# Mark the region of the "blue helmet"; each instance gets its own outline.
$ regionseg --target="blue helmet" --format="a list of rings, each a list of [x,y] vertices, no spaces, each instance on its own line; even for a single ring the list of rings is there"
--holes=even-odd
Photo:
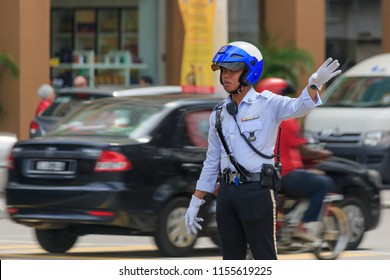
[[[222,67],[230,69],[234,71],[244,68],[245,70],[241,78],[241,82],[245,85],[251,85],[256,83],[260,78],[262,74],[263,68],[263,58],[261,53],[258,48],[251,44],[246,42],[240,41],[235,41],[237,42],[232,42],[224,46],[222,46],[214,57],[212,61],[213,63],[211,67],[214,71],[219,69]]]

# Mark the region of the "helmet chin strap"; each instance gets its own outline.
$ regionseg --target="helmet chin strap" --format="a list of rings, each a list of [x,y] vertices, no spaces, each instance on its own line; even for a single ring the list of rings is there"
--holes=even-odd
[[[242,87],[245,85],[241,83],[240,84],[237,89],[233,91],[230,91],[227,93],[232,94],[241,94],[242,92]]]

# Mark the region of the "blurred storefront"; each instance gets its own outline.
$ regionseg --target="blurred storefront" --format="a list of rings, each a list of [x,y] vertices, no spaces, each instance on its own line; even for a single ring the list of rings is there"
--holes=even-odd
[[[77,73],[88,77],[90,86],[105,84],[122,84],[126,86],[137,83],[141,73],[150,76],[155,80],[159,80],[157,66],[160,61],[158,54],[166,50],[158,46],[163,46],[164,31],[158,27],[164,27],[161,23],[163,15],[164,1],[145,0],[141,1],[133,0],[123,0],[109,1],[99,0],[91,1],[69,0],[65,1],[57,0],[51,0],[51,28],[50,41],[52,62],[51,75],[56,86],[70,86],[73,76]]]
[[[16,133],[21,140],[28,136],[28,127],[38,100],[36,90],[40,84],[52,81],[59,87],[70,83],[73,75],[82,74],[88,77],[91,85],[112,84],[120,84],[127,85],[137,83],[139,76],[144,75],[150,76],[156,84],[180,84],[183,51],[184,27],[179,8],[179,0],[6,0],[0,0],[0,52],[7,52],[19,63],[21,76],[17,79],[12,78],[6,71],[0,71],[0,101],[6,110],[5,114],[0,118],[0,131],[10,131]],[[390,0],[252,0],[228,0],[228,41],[245,40],[257,45],[261,42],[261,35],[265,30],[278,39],[278,45],[292,44],[313,54],[317,67],[328,54],[341,58],[342,62],[353,63],[371,53],[390,51]]]

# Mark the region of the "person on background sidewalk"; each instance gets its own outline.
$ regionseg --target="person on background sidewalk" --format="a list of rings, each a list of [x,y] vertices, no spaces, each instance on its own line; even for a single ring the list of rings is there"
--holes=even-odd
[[[37,116],[41,115],[51,104],[53,101],[55,97],[55,93],[54,89],[51,85],[47,84],[43,84],[38,88],[37,93],[38,97],[39,95],[40,101],[36,109],[35,114]]]
[[[88,82],[86,78],[83,76],[80,75],[76,76],[73,80],[73,87],[86,87],[88,86]]]
[[[227,44],[221,47],[212,60],[212,70],[220,70],[220,81],[229,97],[215,107],[209,119],[208,149],[201,173],[188,207],[185,217],[185,223],[188,233],[195,235],[202,228],[200,224],[203,219],[197,216],[205,195],[214,191],[216,187],[217,178],[221,176],[220,186],[218,191],[216,211],[216,220],[221,242],[223,259],[246,259],[247,243],[255,259],[273,260],[277,259],[276,236],[276,224],[277,202],[276,186],[268,175],[275,174],[273,153],[279,125],[282,120],[304,116],[314,107],[322,105],[318,92],[326,82],[340,73],[338,61],[330,58],[309,78],[308,84],[297,99],[274,94],[268,91],[259,94],[253,87],[260,79],[263,69],[263,57],[258,48],[248,42],[238,41]]]
[[[293,235],[310,241],[314,241],[317,234],[318,224],[317,220],[320,214],[322,203],[327,192],[331,190],[334,185],[333,179],[328,176],[320,174],[304,169],[304,164],[303,159],[308,160],[314,165],[328,158],[332,155],[331,151],[324,149],[315,149],[308,146],[307,141],[302,135],[302,128],[297,119],[293,118],[281,122],[280,126],[281,130],[280,143],[280,160],[282,164],[282,169],[281,192],[292,198],[299,199],[305,198],[309,199],[309,205],[304,214],[301,222],[296,229]],[[261,92],[267,90],[279,95],[292,97],[295,93],[295,88],[290,85],[286,80],[279,78],[265,78],[256,85],[256,91]]]
[[[149,76],[148,76],[144,75],[146,76],[141,76],[139,80],[139,84],[142,86],[148,86],[153,84],[153,79]]]

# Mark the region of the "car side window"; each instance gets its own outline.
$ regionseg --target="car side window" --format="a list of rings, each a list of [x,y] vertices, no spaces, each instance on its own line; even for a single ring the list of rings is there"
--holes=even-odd
[[[184,119],[185,123],[185,137],[189,141],[185,141],[191,146],[200,147],[207,147],[208,145],[209,118],[212,111],[210,108],[210,110],[204,109],[206,110],[191,111],[186,114]]]

